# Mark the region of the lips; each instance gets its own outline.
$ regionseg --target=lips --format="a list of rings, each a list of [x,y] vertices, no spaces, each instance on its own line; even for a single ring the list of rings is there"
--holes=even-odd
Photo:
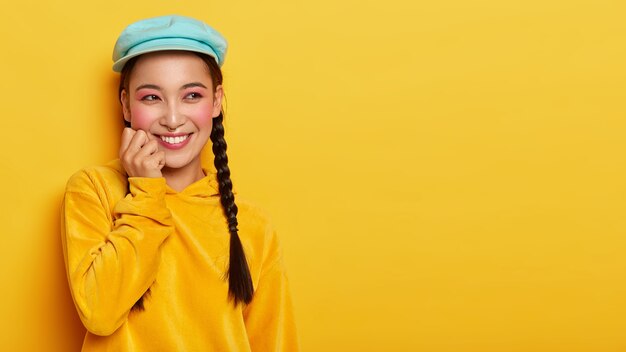
[[[158,136],[160,144],[169,149],[179,149],[184,147],[188,143],[191,138],[193,133],[188,134],[168,135],[162,135]]]
[[[187,139],[191,135],[185,135],[181,136],[160,136],[162,141],[169,144],[177,144],[181,143]]]

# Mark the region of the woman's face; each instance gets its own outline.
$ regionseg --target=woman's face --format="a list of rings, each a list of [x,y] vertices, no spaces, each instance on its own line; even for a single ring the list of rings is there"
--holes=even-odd
[[[133,129],[145,131],[150,139],[156,139],[159,143],[159,149],[165,152],[165,168],[181,168],[193,162],[199,166],[200,154],[210,136],[213,118],[220,114],[223,92],[221,86],[213,88],[211,77],[206,63],[195,54],[183,51],[164,51],[140,56],[130,74],[128,88],[122,91],[120,98],[122,103],[124,119],[130,122]]]

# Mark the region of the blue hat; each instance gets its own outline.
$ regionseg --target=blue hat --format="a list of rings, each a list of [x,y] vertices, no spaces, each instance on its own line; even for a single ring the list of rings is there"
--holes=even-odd
[[[117,40],[113,53],[113,71],[120,72],[128,60],[139,55],[151,52],[170,50],[180,50],[197,52],[206,54],[214,58],[219,66],[223,64],[228,44],[221,34],[211,27],[200,21],[188,17],[172,15],[141,20],[130,25],[123,31]]]

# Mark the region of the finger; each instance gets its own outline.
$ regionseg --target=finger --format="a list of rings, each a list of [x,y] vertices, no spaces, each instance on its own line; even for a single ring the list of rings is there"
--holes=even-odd
[[[147,141],[148,140],[145,131],[141,130],[137,130],[130,143],[127,149],[127,152],[130,152],[134,154],[141,149],[141,148]]]
[[[119,152],[120,158],[128,148],[133,136],[135,135],[136,131],[131,128],[127,127],[125,127],[122,133]]]
[[[166,162],[165,157],[165,152],[163,151],[158,151],[152,155],[151,158],[154,158],[157,162],[157,166],[159,170],[163,168],[164,167]]]
[[[158,166],[160,170],[166,165],[165,151],[160,151],[156,153],[159,158],[159,162]]]
[[[163,151],[159,151],[155,153],[144,159],[144,166],[148,167],[152,169],[156,169],[161,170],[165,165],[165,154]]]
[[[140,159],[148,157],[158,151],[158,142],[155,140],[151,140],[144,144],[139,151],[135,154],[134,158],[136,159]]]

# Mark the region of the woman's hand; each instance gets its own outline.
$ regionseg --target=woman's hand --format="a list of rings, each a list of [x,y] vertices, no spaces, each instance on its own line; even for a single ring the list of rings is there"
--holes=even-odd
[[[155,139],[150,139],[145,131],[141,130],[136,131],[130,128],[125,128],[122,135],[119,156],[123,166],[129,177],[146,177],[155,178],[162,177],[161,169],[165,166],[165,153],[158,150],[158,143]]]

